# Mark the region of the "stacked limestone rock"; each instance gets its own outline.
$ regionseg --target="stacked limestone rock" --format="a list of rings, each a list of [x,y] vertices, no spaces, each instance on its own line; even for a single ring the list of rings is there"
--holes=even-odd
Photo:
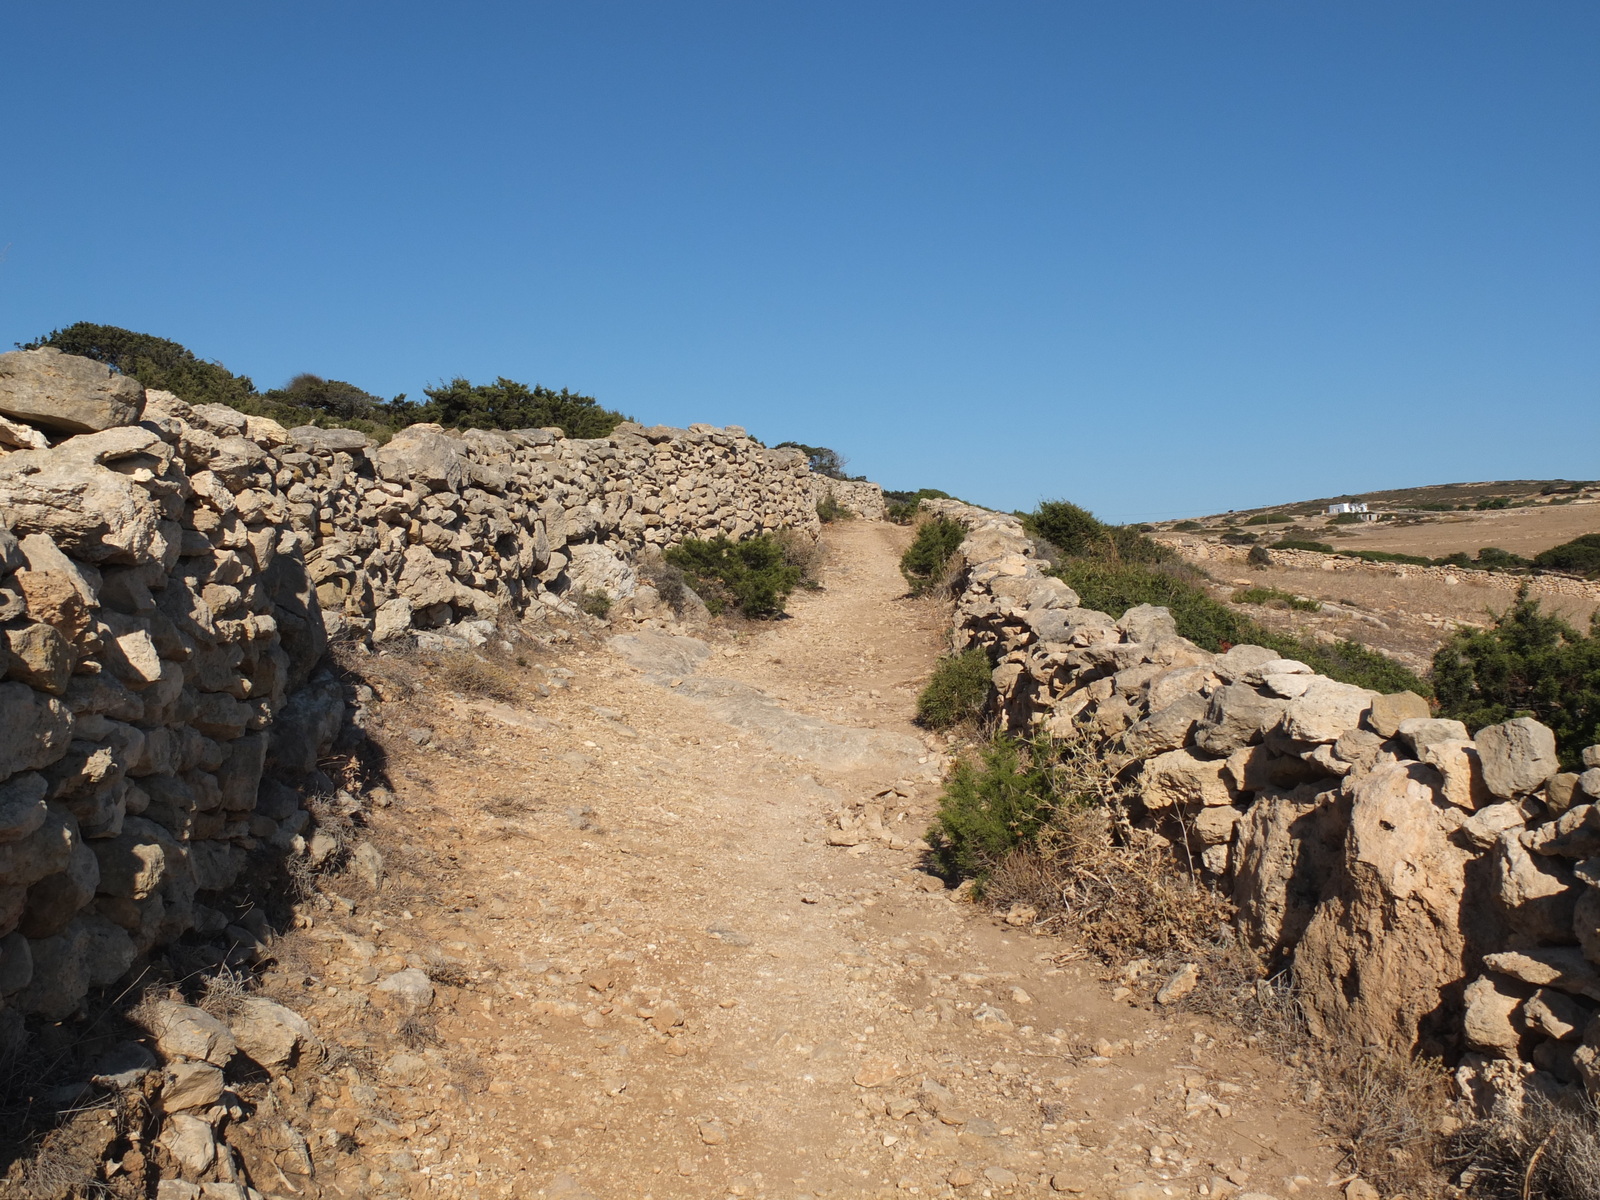
[[[323,660],[330,631],[372,641],[445,625],[480,642],[495,621],[543,605],[569,608],[572,589],[599,590],[643,613],[657,603],[631,567],[635,551],[686,537],[817,526],[809,472],[799,451],[765,449],[738,429],[621,427],[607,440],[569,441],[548,430],[456,435],[418,425],[379,448],[358,431],[284,428],[216,405],[189,406],[88,361],[46,350],[0,355],[0,625],[6,648],[0,694],[0,1046],[20,1035],[22,1013],[67,1018],[93,987],[112,984],[142,957],[193,928],[252,946],[259,931],[228,926],[231,891],[250,854],[304,854],[307,817],[297,791],[307,780],[332,791],[314,772],[344,724],[347,697]]]
[[[1191,849],[1207,874],[1236,898],[1240,931],[1273,970],[1291,965],[1314,1032],[1409,1054],[1418,1048],[1456,1061],[1462,1091],[1484,1109],[1534,1090],[1549,1096],[1584,1088],[1600,1099],[1600,749],[1584,750],[1584,773],[1560,773],[1552,731],[1525,717],[1484,729],[1471,739],[1461,722],[1432,718],[1426,701],[1407,692],[1386,696],[1326,678],[1265,648],[1243,645],[1213,655],[1178,636],[1168,610],[1140,605],[1117,619],[1081,607],[1071,589],[1045,572],[1018,520],[954,502],[924,503],[966,525],[965,584],[956,609],[957,640],[990,652],[998,709],[1011,729],[1041,728],[1059,736],[1087,728],[1131,781],[1136,821]]]
[[[859,518],[880,521],[886,519],[886,503],[881,485],[861,480],[837,480],[815,474],[812,478],[814,501],[820,505],[830,494],[840,506]]]

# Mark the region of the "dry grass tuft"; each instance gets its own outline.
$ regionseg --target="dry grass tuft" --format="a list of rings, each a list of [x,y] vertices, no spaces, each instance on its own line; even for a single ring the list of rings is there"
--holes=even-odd
[[[517,665],[514,659],[493,652],[452,649],[417,653],[419,660],[429,667],[432,678],[444,689],[472,696],[484,697],[506,703],[518,703],[528,698],[530,692],[526,668]]]
[[[821,588],[821,571],[827,559],[827,546],[820,540],[795,529],[783,528],[773,534],[782,549],[785,565],[800,567],[801,572],[800,585],[812,589]]]
[[[999,907],[1025,905],[1039,912],[1038,928],[1070,929],[1089,951],[1115,966],[1143,956],[1161,963],[1209,957],[1232,914],[1231,903],[1185,871],[1164,839],[1135,829],[1114,837],[1115,818],[1107,809],[1071,809],[1057,814],[1040,832],[1035,842],[1013,852],[985,883],[984,898]]]
[[[1561,1104],[1531,1096],[1517,1113],[1473,1123],[1450,1139],[1449,1158],[1472,1196],[1502,1200],[1591,1200],[1600,1193],[1600,1112],[1593,1104],[1575,1099]]]
[[[252,977],[224,966],[203,979],[198,1007],[224,1021],[237,1012],[242,1001],[251,993]]]

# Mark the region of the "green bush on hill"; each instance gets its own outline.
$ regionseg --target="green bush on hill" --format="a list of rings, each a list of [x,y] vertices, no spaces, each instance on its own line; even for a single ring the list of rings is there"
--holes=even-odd
[[[965,537],[965,530],[957,521],[941,516],[925,522],[920,528],[914,540],[902,556],[900,569],[914,594],[921,594],[933,587]]]
[[[1600,742],[1600,613],[1593,615],[1587,637],[1558,617],[1542,613],[1539,600],[1531,599],[1524,585],[1510,609],[1499,615],[1489,630],[1460,630],[1434,655],[1433,676],[1442,714],[1462,720],[1471,731],[1520,716],[1532,716],[1553,729],[1564,764],[1574,766],[1583,747]]]
[[[1536,555],[1533,560],[1534,565],[1543,568],[1575,573],[1589,577],[1600,577],[1600,533],[1584,535]]]
[[[1042,501],[1033,512],[1022,516],[1024,528],[1029,535],[1048,542],[1068,558],[1089,557],[1130,564],[1151,564],[1177,561],[1176,552],[1129,526],[1112,526],[1099,521],[1088,510],[1066,501]]]
[[[1327,543],[1295,538],[1283,538],[1272,545],[1270,549],[1289,550],[1299,550],[1331,554],[1335,552],[1334,547]]]
[[[1280,512],[1257,514],[1247,519],[1245,525],[1258,525],[1282,523],[1287,523],[1293,520],[1291,514]]]
[[[80,322],[18,346],[23,350],[53,346],[66,353],[92,358],[138,380],[147,388],[169,391],[189,404],[219,403],[248,414],[272,418],[289,427],[301,425],[346,426],[383,438],[403,427],[429,421],[453,428],[509,429],[556,427],[572,438],[606,437],[625,416],[602,408],[591,397],[500,379],[492,384],[474,385],[461,378],[425,391],[427,402],[410,402],[403,394],[386,401],[350,383],[303,372],[282,388],[259,393],[250,377],[234,374],[218,362],[204,360],[177,342],[112,326]]]
[[[785,547],[776,536],[765,534],[736,543],[721,535],[711,540],[687,539],[665,551],[666,562],[682,571],[713,614],[720,614],[731,607],[750,618],[769,618],[783,614],[788,596],[800,582],[803,569],[786,561]]]
[[[450,428],[503,429],[559,427],[567,438],[605,438],[628,417],[600,407],[594,399],[562,389],[559,393],[542,386],[532,387],[500,376],[494,383],[477,385],[459,377],[442,386],[423,389],[428,401],[420,404],[399,400],[390,409],[398,424],[433,422]]]

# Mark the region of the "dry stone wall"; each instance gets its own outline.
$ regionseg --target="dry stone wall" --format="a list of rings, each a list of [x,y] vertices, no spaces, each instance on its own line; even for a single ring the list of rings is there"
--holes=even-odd
[[[861,480],[837,480],[822,476],[812,475],[814,502],[820,504],[830,495],[844,508],[861,518],[871,520],[886,520],[886,504],[881,485]]]
[[[1477,731],[1433,716],[1426,701],[1410,693],[1383,695],[1329,679],[1266,648],[1243,645],[1212,655],[1179,636],[1167,609],[1140,605],[1117,618],[1082,607],[1067,584],[1047,575],[1017,519],[945,500],[924,505],[965,525],[964,578],[954,614],[957,647],[982,646],[992,659],[996,710],[1011,730],[1093,736],[1130,782],[1132,819],[1187,849],[1203,871],[1237,902],[1239,932],[1271,970],[1291,969],[1314,1033],[1401,1053],[1430,1052],[1451,1061],[1464,1096],[1486,1109],[1538,1094],[1600,1094],[1600,746],[1584,751],[1582,773],[1561,771],[1551,730],[1527,718]]]
[[[621,426],[606,440],[566,440],[553,430],[454,433],[415,425],[381,447],[358,431],[283,427],[221,406],[191,406],[78,359],[43,351],[0,355],[0,744],[0,1043],[18,1038],[25,1013],[60,1020],[77,1011],[91,988],[113,984],[154,949],[193,929],[253,945],[260,930],[228,928],[224,902],[254,855],[305,854],[308,817],[299,791],[346,726],[346,692],[324,659],[330,636],[379,643],[421,630],[480,643],[500,622],[545,607],[571,610],[575,591],[603,591],[628,614],[658,616],[666,610],[633,568],[638,557],[687,537],[817,528],[812,478],[799,451],[766,449],[739,429]]]

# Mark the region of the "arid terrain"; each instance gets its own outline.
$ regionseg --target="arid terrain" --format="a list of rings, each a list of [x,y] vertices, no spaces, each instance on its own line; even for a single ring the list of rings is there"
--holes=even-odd
[[[1341,1165],[1297,1095],[1307,1086],[1224,1024],[1149,1001],[1160,980],[1108,979],[1069,942],[1008,926],[922,870],[921,842],[950,748],[908,723],[914,696],[940,649],[943,613],[905,597],[895,564],[908,532],[876,522],[830,526],[822,590],[796,595],[790,619],[723,630],[701,645],[650,633],[569,647],[525,668],[549,697],[511,703],[474,691],[412,690],[404,658],[371,660],[373,735],[388,760],[370,833],[385,858],[376,893],[351,871],[326,884],[344,897],[284,940],[266,987],[311,1016],[335,1050],[332,1068],[299,1086],[323,1195],[644,1197],[954,1195],[1196,1195],[1333,1196]],[[431,994],[405,997],[376,985],[413,966],[432,976]]]

